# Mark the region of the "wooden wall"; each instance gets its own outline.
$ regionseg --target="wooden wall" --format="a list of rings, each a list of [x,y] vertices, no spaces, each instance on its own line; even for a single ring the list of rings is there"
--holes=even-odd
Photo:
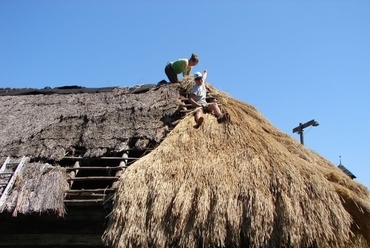
[[[96,248],[104,247],[101,237],[108,224],[108,215],[110,210],[106,209],[101,205],[96,206],[69,206],[66,214],[64,218],[59,218],[52,214],[32,215],[19,215],[13,218],[10,213],[4,213],[0,214],[0,247],[63,247],[68,246],[69,248],[78,247],[89,247]]]

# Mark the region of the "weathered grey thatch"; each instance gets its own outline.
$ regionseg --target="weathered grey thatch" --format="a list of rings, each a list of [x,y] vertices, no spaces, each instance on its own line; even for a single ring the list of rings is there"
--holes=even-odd
[[[4,92],[1,97],[0,118],[1,129],[0,134],[0,155],[2,164],[7,156],[18,158],[25,156],[31,157],[31,161],[27,163],[16,183],[6,203],[1,210],[12,212],[14,216],[18,213],[28,214],[30,213],[53,212],[60,216],[65,213],[63,199],[65,191],[68,189],[67,176],[63,168],[58,166],[59,161],[66,155],[74,155],[76,149],[83,149],[83,157],[97,157],[114,152],[118,152],[128,147],[142,149],[149,145],[155,145],[162,141],[169,131],[169,124],[174,120],[173,116],[178,107],[177,100],[179,93],[177,87],[145,88],[141,87],[121,88],[113,89],[109,92],[103,92],[95,93],[88,89],[76,89],[83,92],[76,94],[68,94],[67,89],[63,88],[63,94],[47,94],[42,90],[16,90]],[[54,166],[40,163],[36,161],[52,161]],[[145,92],[141,94],[129,94],[133,92]],[[70,93],[75,93],[75,86]]]
[[[6,203],[1,210],[4,211],[12,212],[13,216],[17,216],[18,213],[25,214],[40,213],[54,213],[59,216],[63,216],[65,213],[64,203],[63,203],[65,191],[69,188],[65,171],[61,166],[53,166],[49,164],[35,163],[26,163],[17,179],[16,183],[13,187],[11,193],[8,197]]]
[[[127,94],[130,89],[126,88],[117,88],[112,92],[97,93],[36,95],[6,96],[1,96],[0,121],[0,142],[1,146],[0,157],[12,156],[19,157],[23,155],[57,161],[61,160],[67,153],[72,153],[76,147],[86,149],[85,157],[97,157],[112,151],[119,151],[134,141],[137,148],[144,147],[150,141],[160,142],[165,136],[168,131],[168,125],[178,106],[176,100],[179,96],[178,90],[174,87],[162,87],[158,89],[149,91],[143,94]]]
[[[1,128],[0,139],[0,158],[30,156],[34,162],[27,165],[38,169],[34,176],[27,172],[27,183],[19,180],[7,204],[9,211],[21,213],[51,211],[64,214],[59,203],[66,184],[66,176],[58,164],[66,154],[72,155],[77,149],[83,149],[85,157],[98,157],[130,147],[142,149],[153,143],[155,149],[130,166],[121,177],[113,212],[110,216],[110,224],[103,236],[105,243],[112,247],[343,247],[366,247],[370,242],[370,198],[368,189],[350,178],[324,158],[301,145],[294,139],[278,130],[252,106],[232,98],[210,86],[209,90],[232,116],[229,124],[218,124],[214,116],[207,114],[202,127],[195,129],[192,115],[185,116],[171,132],[170,125],[178,119],[179,95],[178,85],[166,85],[159,88],[152,88],[141,94],[130,94],[130,89],[116,89],[112,92],[69,94],[1,96],[0,114],[5,118],[0,119]],[[46,195],[47,184],[29,183],[38,178],[45,181],[55,176],[57,184],[49,187],[49,193],[57,193],[55,198]],[[30,200],[31,204],[27,205],[24,200],[34,198],[30,186],[45,196]],[[181,91],[188,91],[193,83],[188,77],[181,85]],[[51,161],[55,167],[50,170],[50,165],[36,161]]]

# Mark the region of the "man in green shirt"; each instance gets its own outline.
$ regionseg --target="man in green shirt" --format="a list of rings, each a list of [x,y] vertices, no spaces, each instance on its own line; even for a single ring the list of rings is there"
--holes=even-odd
[[[168,63],[165,68],[165,72],[171,84],[172,83],[178,83],[179,81],[177,76],[178,74],[182,74],[183,76],[190,75],[190,74],[192,67],[198,64],[199,60],[197,55],[193,53],[190,59],[180,59]]]

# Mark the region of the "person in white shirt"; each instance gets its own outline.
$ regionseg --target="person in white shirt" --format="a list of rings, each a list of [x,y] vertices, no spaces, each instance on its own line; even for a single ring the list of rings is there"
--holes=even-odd
[[[206,96],[207,92],[206,91],[205,80],[207,76],[208,73],[206,69],[203,75],[199,72],[194,73],[195,84],[192,89],[189,97],[189,101],[193,106],[198,107],[203,107],[195,113],[195,121],[199,127],[201,125],[204,119],[202,116],[205,112],[213,112],[217,116],[217,120],[219,123],[224,122],[227,118],[227,114],[223,114],[220,109],[217,103],[216,102],[212,102],[208,103],[206,100]]]

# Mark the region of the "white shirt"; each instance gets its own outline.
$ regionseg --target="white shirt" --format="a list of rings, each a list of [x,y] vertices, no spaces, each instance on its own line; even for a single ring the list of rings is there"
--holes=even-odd
[[[206,90],[205,85],[203,82],[201,85],[195,84],[192,89],[191,92],[191,94],[194,94],[193,98],[197,103],[202,105],[203,104],[207,104],[206,99]]]

